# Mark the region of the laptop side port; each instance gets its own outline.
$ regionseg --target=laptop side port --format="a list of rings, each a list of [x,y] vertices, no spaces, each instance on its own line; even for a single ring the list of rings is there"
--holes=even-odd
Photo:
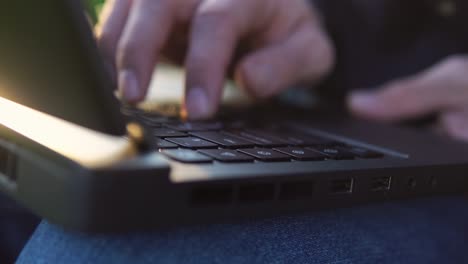
[[[16,156],[7,149],[3,147],[0,147],[0,175],[4,176],[6,179],[12,182],[16,182]]]
[[[218,186],[207,186],[197,187],[193,189],[190,194],[190,201],[191,205],[196,206],[211,206],[231,204],[233,197],[233,187],[229,185],[220,185]]]
[[[386,191],[390,190],[391,186],[391,180],[392,180],[391,176],[383,176],[381,177],[373,177],[371,181],[371,191],[374,192]]]
[[[354,179],[352,178],[346,178],[344,179],[336,179],[331,181],[330,188],[330,193],[333,194],[348,194],[352,193],[354,185]]]
[[[279,198],[281,200],[293,200],[306,199],[312,197],[314,190],[314,182],[312,181],[293,181],[289,182],[285,182],[280,185],[280,189]]]

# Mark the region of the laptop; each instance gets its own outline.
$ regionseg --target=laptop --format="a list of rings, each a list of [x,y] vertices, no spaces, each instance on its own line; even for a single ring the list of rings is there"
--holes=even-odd
[[[78,0],[51,0],[47,1],[0,1],[0,189],[36,214],[53,223],[69,229],[99,232],[133,230],[193,224],[210,223],[303,212],[430,195],[439,195],[465,192],[467,188],[468,148],[465,144],[427,132],[355,120],[329,110],[307,111],[281,102],[240,109],[224,109],[215,120],[202,122],[189,122],[179,119],[173,107],[158,107],[159,111],[147,112],[137,108],[121,105],[114,94],[114,88],[103,68],[89,25]]]

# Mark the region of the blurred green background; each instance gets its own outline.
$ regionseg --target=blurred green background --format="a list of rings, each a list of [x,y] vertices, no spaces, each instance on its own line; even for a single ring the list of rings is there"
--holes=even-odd
[[[105,1],[106,0],[84,0],[90,16],[93,20],[95,22],[97,22],[97,19],[98,15],[100,12]]]

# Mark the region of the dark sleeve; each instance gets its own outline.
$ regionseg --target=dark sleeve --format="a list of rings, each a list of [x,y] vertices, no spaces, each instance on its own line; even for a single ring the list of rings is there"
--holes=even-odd
[[[331,36],[337,52],[335,68],[323,90],[331,99],[342,98],[349,90],[374,88],[394,79],[409,76],[419,72],[447,57],[456,54],[468,54],[468,0],[453,0],[457,9],[449,16],[443,13],[440,8],[441,0],[379,0],[365,1],[351,0],[347,1],[337,0],[309,0],[321,13],[327,32]]]

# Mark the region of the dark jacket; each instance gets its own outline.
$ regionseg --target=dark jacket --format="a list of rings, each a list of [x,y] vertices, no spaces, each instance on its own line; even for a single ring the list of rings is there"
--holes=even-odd
[[[335,70],[325,88],[327,94],[334,97],[341,96],[351,89],[363,89],[372,88],[392,79],[413,74],[422,70],[450,55],[468,53],[468,1],[464,0],[315,0],[314,2],[322,13],[327,27],[335,43],[337,50],[337,62]]]

